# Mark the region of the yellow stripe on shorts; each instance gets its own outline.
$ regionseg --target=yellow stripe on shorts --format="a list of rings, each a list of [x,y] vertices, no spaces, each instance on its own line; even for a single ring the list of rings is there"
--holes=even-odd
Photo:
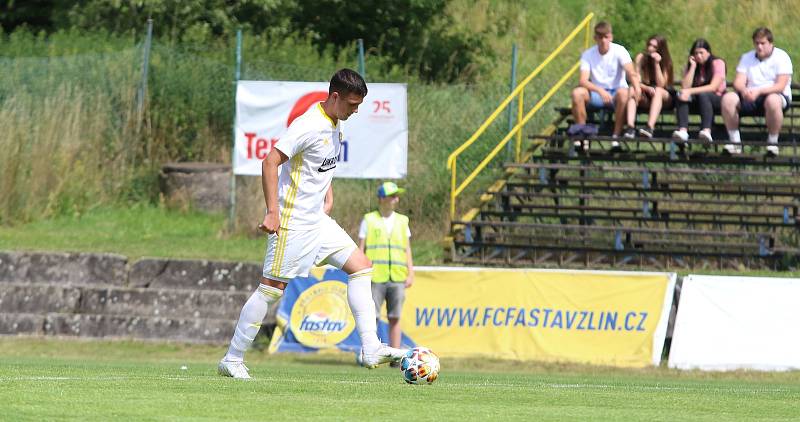
[[[280,229],[285,229],[288,225],[294,205],[300,183],[302,166],[302,153],[298,153],[292,159],[292,163],[290,175],[291,183],[285,199],[285,205],[281,216]],[[281,236],[279,235],[276,246],[271,273],[276,276],[281,277],[280,270],[285,253],[287,237],[287,232]]]

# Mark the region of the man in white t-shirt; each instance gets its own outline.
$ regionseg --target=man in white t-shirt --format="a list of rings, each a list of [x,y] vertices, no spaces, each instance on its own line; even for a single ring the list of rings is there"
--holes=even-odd
[[[790,57],[785,51],[774,46],[772,33],[768,28],[760,27],[754,31],[752,38],[755,49],[741,55],[733,85],[736,92],[728,92],[723,96],[721,106],[722,115],[729,134],[729,140],[737,144],[741,143],[739,128],[739,114],[765,116],[768,134],[767,155],[777,156],[779,152],[778,141],[783,119],[783,113],[791,102],[791,78],[793,71]],[[726,144],[725,151],[730,154],[741,154],[741,145]]]
[[[355,113],[367,94],[366,83],[358,73],[349,69],[341,69],[334,74],[330,82],[328,99],[313,106],[290,124],[289,128],[262,162],[262,183],[267,211],[259,229],[268,233],[266,254],[259,286],[242,308],[228,351],[218,365],[218,372],[222,375],[240,379],[250,378],[249,371],[244,364],[244,353],[251,345],[271,304],[278,301],[289,281],[298,276],[307,276],[311,266],[325,263],[341,269],[349,275],[347,292],[348,300],[362,345],[360,360],[363,365],[371,369],[380,364],[399,360],[405,352],[380,343],[377,334],[375,309],[371,291],[372,268],[370,262],[345,231],[325,213],[332,207],[333,198],[332,179],[342,145],[340,122]]]
[[[613,109],[615,113],[613,136],[617,137],[621,134],[624,122],[625,108],[629,97],[638,98],[640,94],[640,88],[639,79],[632,62],[631,56],[623,46],[613,43],[612,26],[606,22],[599,22],[594,29],[594,38],[596,45],[583,52],[580,59],[580,73],[579,86],[572,90],[572,113],[576,124],[585,124],[587,117],[587,107],[591,109]],[[618,144],[615,140],[611,146],[618,149]],[[632,83],[629,91],[628,82]]]

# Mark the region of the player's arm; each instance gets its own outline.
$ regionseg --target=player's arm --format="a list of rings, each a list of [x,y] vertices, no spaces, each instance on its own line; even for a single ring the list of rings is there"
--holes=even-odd
[[[747,88],[746,87],[747,77],[745,73],[741,72],[737,72],[733,83],[733,86],[736,91],[740,93],[744,93],[745,92]]]
[[[366,244],[367,228],[367,224],[366,219],[362,219],[359,229],[359,236],[358,234],[359,239],[358,246],[361,251],[365,253],[366,251]]]
[[[333,193],[333,184],[331,183],[326,193],[324,201],[323,210],[326,214],[330,215],[331,211],[333,207],[334,196]]]
[[[278,233],[280,222],[278,199],[278,167],[289,159],[283,152],[276,148],[272,148],[266,159],[262,160],[262,188],[264,195],[267,212],[259,228],[259,229],[268,233]]]
[[[407,279],[405,283],[405,288],[408,288],[412,286],[414,282],[414,270],[410,238],[406,247],[407,265],[408,272]]]
[[[631,94],[633,98],[638,100],[641,90],[640,78],[639,74],[634,67],[633,62],[627,62],[623,67],[624,71],[632,89],[632,93]]]

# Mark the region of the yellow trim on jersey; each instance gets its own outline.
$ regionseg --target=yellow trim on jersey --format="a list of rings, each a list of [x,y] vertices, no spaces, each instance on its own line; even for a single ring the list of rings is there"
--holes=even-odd
[[[336,127],[336,125],[333,120],[324,110],[321,104],[323,103],[317,103],[318,108],[319,110],[326,119],[331,123],[332,127]]]
[[[281,213],[280,230],[285,230],[288,226],[294,206],[294,202],[296,198],[299,188],[303,157],[302,152],[295,155],[292,159],[292,163],[290,175],[291,183],[285,198],[284,208]],[[287,237],[288,236],[285,232],[284,235],[279,237],[276,243],[276,246],[271,273],[273,275],[280,277],[280,269],[285,253]]]

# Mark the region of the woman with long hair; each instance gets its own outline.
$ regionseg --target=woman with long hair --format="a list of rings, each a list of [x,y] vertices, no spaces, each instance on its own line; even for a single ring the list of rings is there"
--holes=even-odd
[[[699,37],[692,45],[684,72],[679,93],[676,95],[678,128],[672,135],[673,138],[684,141],[688,140],[688,116],[690,111],[699,112],[701,119],[700,130],[698,134],[698,138],[712,143],[711,128],[715,113],[720,112],[722,95],[726,92],[726,66],[724,60],[713,55],[709,42]]]
[[[625,133],[625,137],[632,138],[637,135],[634,127],[637,109],[641,108],[649,112],[646,126],[638,130],[639,135],[649,138],[653,137],[655,123],[664,106],[671,106],[672,100],[670,92],[673,81],[673,66],[666,38],[660,35],[653,35],[647,39],[645,51],[636,55],[635,61],[640,79],[641,92],[630,97],[627,106],[627,123],[628,127]]]

